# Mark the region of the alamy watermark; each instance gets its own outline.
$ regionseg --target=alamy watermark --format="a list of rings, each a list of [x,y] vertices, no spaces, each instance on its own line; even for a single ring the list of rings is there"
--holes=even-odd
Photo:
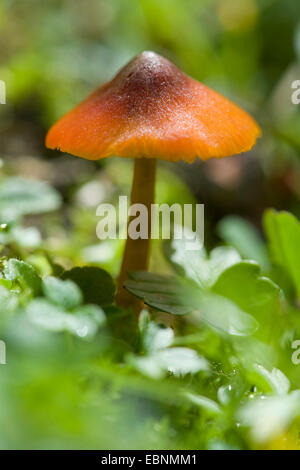
[[[6,363],[6,345],[4,341],[0,340],[0,365],[5,365]]]
[[[4,81],[2,80],[0,80],[0,104],[6,104],[6,85]]]
[[[295,365],[299,365],[300,363],[300,340],[295,340],[292,344],[292,349],[294,349],[295,350],[293,354],[292,355],[292,363]]]
[[[97,236],[100,240],[111,239],[127,239],[128,237],[132,239],[162,239],[164,240],[172,238],[185,240],[187,250],[200,250],[204,242],[204,204],[186,204],[182,205],[175,203],[171,205],[165,204],[151,204],[150,210],[143,204],[137,203],[129,206],[127,196],[120,196],[117,206],[107,203],[100,204],[97,208],[96,213],[102,219],[98,222],[96,230]],[[129,221],[127,228],[127,220]]]
[[[300,104],[300,80],[294,80],[291,85],[292,90],[294,90],[291,95],[291,98],[292,104],[296,105]]]

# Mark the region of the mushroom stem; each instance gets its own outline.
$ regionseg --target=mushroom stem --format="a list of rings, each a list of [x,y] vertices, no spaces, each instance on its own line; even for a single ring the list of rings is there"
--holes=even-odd
[[[147,238],[132,239],[128,233],[128,229],[131,221],[134,217],[129,217],[127,231],[127,237],[120,274],[118,280],[118,287],[116,299],[117,305],[128,308],[132,307],[137,316],[142,306],[142,302],[137,299],[127,291],[123,287],[125,280],[128,279],[128,272],[148,269],[150,247],[151,229],[151,205],[154,201],[155,182],[156,170],[156,159],[148,158],[136,158],[134,161],[134,168],[133,181],[131,195],[131,205],[136,204],[143,204],[147,209],[148,224],[147,228],[148,234]]]

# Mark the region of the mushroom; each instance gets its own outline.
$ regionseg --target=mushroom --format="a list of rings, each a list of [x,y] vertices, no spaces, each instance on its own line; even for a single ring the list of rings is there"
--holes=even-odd
[[[130,204],[141,203],[147,207],[150,220],[151,214],[150,206],[154,201],[156,166],[156,159],[175,161],[182,160],[191,163],[198,157],[204,160],[214,157],[219,158],[251,150],[261,132],[255,121],[243,110],[221,95],[186,75],[172,63],[156,53],[147,51],[140,54],[131,60],[114,78],[97,89],[85,100],[64,116],[49,130],[45,146],[91,160],[96,160],[110,156],[129,157],[134,158],[134,172]],[[136,299],[122,287],[129,271],[147,270],[149,257],[150,239],[133,239],[127,237],[120,274],[118,280],[117,305],[132,306],[136,312],[139,307]],[[152,230],[149,219],[148,230]]]

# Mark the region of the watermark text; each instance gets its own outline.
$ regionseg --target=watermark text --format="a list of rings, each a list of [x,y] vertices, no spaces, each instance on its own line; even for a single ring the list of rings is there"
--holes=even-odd
[[[294,349],[295,350],[293,354],[292,355],[292,363],[295,365],[299,365],[300,363],[300,340],[295,340],[292,344],[292,349]]]
[[[4,341],[0,340],[0,365],[2,365],[6,364],[6,345]]]
[[[129,205],[127,196],[120,196],[117,206],[107,203],[100,204],[97,208],[96,215],[102,219],[97,223],[96,232],[97,236],[100,240],[111,239],[125,239],[130,238],[134,240],[141,239],[156,239],[168,240],[172,238],[185,240],[187,250],[198,250],[202,248],[204,240],[204,204],[185,204],[181,205],[177,203],[171,205],[165,204],[151,204],[151,209],[140,203]]]
[[[0,80],[0,104],[6,104],[6,85],[4,81],[2,80]]]
[[[291,87],[294,91],[292,93],[291,98],[292,104],[296,105],[300,104],[300,80],[294,80],[291,85]]]

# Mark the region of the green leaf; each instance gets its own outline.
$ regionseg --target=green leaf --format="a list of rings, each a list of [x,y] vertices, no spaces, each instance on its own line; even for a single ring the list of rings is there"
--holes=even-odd
[[[299,298],[300,296],[300,252],[299,248],[300,244],[300,222],[291,214],[287,212],[277,212],[273,210],[269,210],[265,212],[264,219],[264,227],[268,241],[272,261],[283,268],[291,278],[293,282]]]
[[[210,287],[217,279],[222,272],[228,267],[240,261],[241,257],[235,249],[228,247],[218,247],[213,250],[208,258],[208,256],[199,241],[198,250],[188,250],[187,247],[186,241],[184,238],[180,240],[173,239],[164,243],[164,250],[168,259],[177,270],[181,274],[194,281],[203,288]]]
[[[151,356],[139,357],[129,353],[126,357],[127,363],[133,367],[139,372],[144,375],[154,379],[160,379],[164,377],[165,373],[164,369],[162,367],[159,363],[155,358]]]
[[[205,277],[204,282],[206,286],[212,286],[222,273],[226,269],[231,266],[237,263],[241,260],[240,256],[236,250],[230,247],[217,247],[211,251],[207,264],[209,269],[209,275],[205,283]]]
[[[78,317],[83,319],[85,318],[89,318],[93,320],[98,326],[98,327],[104,325],[106,322],[106,317],[104,312],[101,307],[100,307],[96,305],[90,304],[88,305],[82,305],[73,309],[72,314],[76,315]]]
[[[81,304],[83,299],[82,294],[78,286],[73,282],[69,280],[63,280],[50,276],[43,280],[42,286],[45,296],[49,298],[53,303],[61,306],[67,309],[71,309]]]
[[[168,372],[173,374],[176,376],[183,376],[189,373],[194,374],[200,371],[209,371],[209,363],[195,351],[191,349],[178,347],[165,349],[159,350],[148,356],[140,357],[132,355],[127,356],[129,363],[142,373],[156,379],[162,378]]]
[[[31,291],[34,296],[39,295],[41,288],[42,283],[41,279],[33,267],[27,263],[23,261],[17,259],[11,258],[8,262],[4,270],[5,278],[11,281],[18,281],[21,286],[25,291],[27,290]]]
[[[178,272],[195,281],[198,282],[198,274],[201,269],[203,261],[207,257],[205,249],[202,242],[200,240],[196,240],[196,250],[191,250],[187,249],[187,241],[183,234],[183,236],[181,239],[177,239],[173,238],[170,240],[164,240],[163,246],[164,252],[167,259]],[[184,232],[189,235],[188,229]]]
[[[238,250],[238,251],[244,258],[254,260],[260,264],[264,270],[269,270],[269,262],[268,253],[265,245],[257,230],[249,222],[242,218],[237,216],[229,216],[222,219],[218,226],[218,231],[221,237],[224,241]]]
[[[0,309],[1,319],[3,315],[7,316],[8,315],[16,309],[18,305],[18,298],[17,294],[8,290],[2,285],[0,285]]]
[[[155,357],[164,369],[171,373],[178,376],[187,374],[188,373],[196,373],[199,371],[209,371],[209,365],[207,361],[203,357],[199,356],[197,352],[191,349],[182,347],[174,347],[172,348],[164,349],[159,351],[155,353]]]
[[[13,284],[14,283],[10,280],[5,278],[0,278],[0,285],[6,288],[7,289],[11,289],[11,288]]]
[[[194,284],[185,284],[170,276],[164,276],[146,272],[135,272],[129,274],[133,279],[125,282],[125,288],[130,292],[140,298],[148,305],[159,310],[177,315],[192,313],[191,319],[197,324],[205,323],[214,328],[230,335],[247,336],[252,334],[258,329],[258,323],[254,318],[243,311],[236,305],[228,299],[215,294],[204,291]]]
[[[144,350],[148,353],[162,349],[166,348],[172,345],[174,338],[174,333],[172,328],[168,328],[157,324],[149,319],[149,315],[147,311],[143,310],[140,315],[139,320],[139,328],[141,333],[143,346]]]
[[[231,344],[234,349],[236,358],[238,356],[238,361],[242,366],[245,370],[252,371],[253,369],[253,364],[259,363],[259,364],[268,369],[273,369],[278,359],[276,348],[259,339],[255,336],[243,337],[242,338],[237,336],[232,338]]]
[[[189,305],[182,284],[173,277],[169,276],[164,276],[148,272],[138,271],[140,272],[129,273],[130,279],[124,283],[124,287],[131,293],[144,301],[148,305],[158,310],[177,315],[182,315],[192,312],[192,305]]]
[[[147,331],[143,339],[144,346],[146,351],[149,352],[157,351],[165,348],[171,346],[174,339],[174,331],[170,328],[162,327],[158,325],[153,322],[151,322],[148,327]]]
[[[19,177],[5,178],[0,184],[0,216],[2,220],[8,221],[13,220],[21,216],[29,214],[36,214],[56,210],[61,205],[61,198],[58,192],[46,183],[40,181],[25,179]]]
[[[204,396],[198,395],[188,392],[186,392],[185,395],[188,400],[195,405],[202,408],[209,414],[216,415],[221,414],[222,410],[218,403]]]
[[[258,328],[258,323],[253,317],[242,310],[235,304],[226,298],[215,294],[199,292],[195,297],[194,302],[197,303],[197,309],[194,310],[191,318],[194,323],[199,324],[203,322],[220,331],[220,332],[235,336],[249,336],[255,333]]]
[[[92,305],[79,307],[72,313],[67,313],[63,308],[50,303],[45,299],[36,299],[31,301],[26,310],[30,320],[35,324],[49,331],[56,332],[61,332],[66,331],[78,337],[88,339],[92,338],[96,333],[99,327],[104,324],[105,318],[103,311],[98,306]]]
[[[216,294],[223,296],[231,300],[243,310],[255,316],[259,321],[266,320],[270,320],[275,313],[279,311],[280,303],[280,290],[278,286],[269,279],[261,276],[260,268],[255,262],[249,261],[243,261],[226,269],[220,276],[212,289]]]
[[[237,417],[240,421],[242,425],[251,427],[251,435],[254,440],[261,443],[267,442],[267,441],[280,435],[285,432],[295,418],[300,415],[300,391],[298,390],[288,395],[272,397],[260,397],[242,407],[239,412]]]
[[[112,304],[114,300],[115,286],[112,278],[109,273],[102,269],[97,267],[85,266],[87,267],[76,267],[63,273],[62,278],[71,280],[78,285],[83,295],[85,303],[89,303],[104,306]]]
[[[255,363],[252,375],[252,380],[254,380],[257,385],[261,385],[262,389],[268,392],[272,392],[277,395],[286,395],[289,391],[290,387],[290,383],[288,379],[283,372],[276,368],[273,368],[271,372],[270,372],[261,365]],[[267,390],[265,389],[267,385]]]

